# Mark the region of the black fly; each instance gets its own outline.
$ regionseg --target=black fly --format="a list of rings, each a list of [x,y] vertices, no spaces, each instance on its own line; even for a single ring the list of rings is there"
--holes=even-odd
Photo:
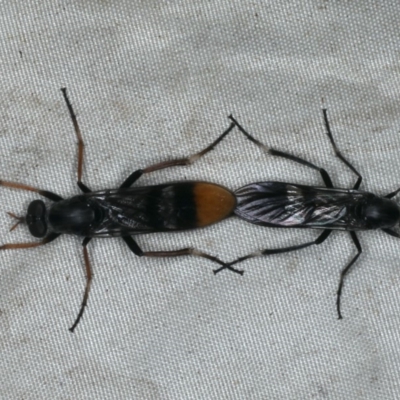
[[[306,228],[323,229],[322,233],[313,241],[290,247],[275,249],[266,249],[237,259],[226,265],[230,266],[256,256],[276,254],[299,250],[312,245],[318,245],[324,242],[333,230],[339,230],[348,231],[357,250],[357,254],[341,272],[337,293],[337,308],[338,318],[342,319],[340,303],[343,285],[345,277],[362,252],[361,246],[357,236],[356,231],[380,229],[390,235],[400,238],[400,234],[392,230],[400,221],[400,208],[391,198],[398,193],[400,189],[381,197],[368,192],[359,190],[362,178],[358,171],[347,161],[337,148],[332,135],[327,116],[327,110],[323,109],[324,122],[327,135],[338,158],[343,162],[357,175],[358,179],[352,189],[340,189],[334,188],[332,181],[326,170],[298,157],[274,149],[268,148],[248,133],[244,129],[232,116],[229,117],[246,137],[271,155],[278,156],[294,161],[318,171],[321,175],[326,187],[316,187],[279,182],[260,182],[247,185],[235,191],[237,203],[234,213],[241,218],[252,223],[263,226],[289,228]]]
[[[74,234],[84,238],[82,243],[86,272],[86,285],[79,314],[69,331],[73,332],[82,317],[88,299],[92,276],[92,271],[86,246],[93,237],[121,237],[136,256],[167,257],[190,255],[200,256],[224,266],[225,264],[217,258],[192,248],[188,248],[172,251],[143,251],[132,237],[132,235],[157,232],[181,231],[210,225],[232,215],[236,204],[236,199],[233,193],[222,186],[207,182],[185,181],[145,187],[130,187],[144,174],[174,166],[188,165],[196,161],[215,147],[234,127],[234,123],[216,140],[202,151],[187,158],[168,161],[153,165],[145,169],[140,169],[134,172],[116,189],[93,192],[81,181],[83,164],[83,151],[84,145],[76,117],[66,93],[63,87],[62,92],[70,114],[78,141],[78,186],[84,194],[65,199],[54,193],[18,183],[0,180],[0,185],[13,188],[34,192],[54,202],[48,206],[41,200],[35,200],[30,203],[25,217],[18,217],[12,213],[8,214],[19,221],[10,229],[12,230],[20,223],[26,223],[32,236],[42,239],[36,242],[3,244],[0,250],[32,248],[50,243],[62,234]],[[232,268],[228,266],[234,272],[243,273]]]

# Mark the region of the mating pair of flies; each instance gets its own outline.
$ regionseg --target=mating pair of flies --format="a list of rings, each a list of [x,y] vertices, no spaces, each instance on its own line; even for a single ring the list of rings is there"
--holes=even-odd
[[[116,189],[93,192],[82,182],[83,156],[84,145],[76,117],[64,87],[62,91],[73,123],[78,142],[78,186],[83,193],[66,200],[52,192],[39,189],[23,184],[0,180],[2,186],[34,192],[54,202],[47,206],[42,200],[34,200],[29,204],[26,216],[21,217],[8,213],[18,220],[11,230],[21,223],[26,223],[32,236],[42,240],[28,243],[13,243],[0,246],[0,250],[32,248],[50,243],[62,234],[73,234],[84,238],[82,243],[86,275],[86,285],[79,313],[70,330],[74,331],[82,316],[87,303],[93,275],[86,246],[93,237],[121,237],[135,255],[151,257],[170,257],[190,255],[200,256],[220,265],[213,273],[226,269],[242,274],[244,273],[233,266],[253,257],[294,251],[323,243],[334,230],[348,231],[358,252],[341,272],[336,299],[338,318],[342,318],[340,303],[344,279],[362,251],[356,232],[361,230],[380,229],[393,236],[400,237],[393,229],[400,221],[400,208],[392,199],[400,189],[383,197],[359,190],[362,178],[358,171],[345,159],[336,146],[330,128],[327,116],[327,109],[322,109],[326,132],[336,155],[359,177],[352,189],[335,189],[327,171],[299,157],[267,147],[253,137],[230,115],[231,125],[213,143],[200,152],[189,157],[163,162],[135,171]],[[226,137],[236,126],[248,139],[271,155],[282,157],[312,168],[321,174],[325,187],[317,187],[278,182],[260,182],[247,185],[233,192],[225,187],[210,182],[187,181],[142,187],[131,187],[142,175],[166,168],[192,164],[210,151]],[[171,251],[143,251],[132,236],[139,234],[188,230],[208,226],[234,214],[251,223],[263,226],[287,228],[291,227],[321,229],[322,233],[313,241],[284,248],[262,250],[226,263],[213,256],[193,248],[187,248]]]

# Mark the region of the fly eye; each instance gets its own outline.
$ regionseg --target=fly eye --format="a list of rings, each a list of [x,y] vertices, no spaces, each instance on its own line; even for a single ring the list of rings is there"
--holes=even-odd
[[[46,210],[44,202],[40,200],[36,200],[34,201],[33,201],[29,204],[27,213],[27,217],[40,218],[42,218],[44,215]]]
[[[44,237],[47,231],[47,226],[45,222],[43,221],[38,220],[28,225],[29,230],[32,236],[39,238],[40,238]]]
[[[40,238],[44,237],[47,231],[47,226],[45,217],[46,215],[46,208],[44,202],[40,200],[36,200],[31,202],[28,208],[26,220],[30,232],[32,236]]]

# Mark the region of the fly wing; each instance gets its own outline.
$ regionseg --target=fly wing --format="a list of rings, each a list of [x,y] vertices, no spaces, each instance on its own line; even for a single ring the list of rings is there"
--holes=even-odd
[[[234,192],[237,197],[237,206],[235,210],[236,215],[252,223],[265,226],[321,228],[338,229],[348,229],[353,222],[349,211],[358,200],[363,197],[363,192],[347,190],[315,187],[275,182],[263,182],[247,185]]]
[[[176,200],[174,194],[173,184],[144,187],[136,187],[124,189],[110,190],[99,192],[95,192],[86,194],[88,201],[94,202],[104,215],[101,225],[92,231],[92,236],[119,236],[135,234],[165,231],[176,230],[177,216],[175,204]]]

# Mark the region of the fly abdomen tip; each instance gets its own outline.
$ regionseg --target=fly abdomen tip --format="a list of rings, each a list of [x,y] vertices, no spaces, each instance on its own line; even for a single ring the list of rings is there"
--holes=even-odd
[[[232,192],[221,186],[209,183],[196,183],[193,188],[194,197],[197,221],[197,226],[200,227],[206,226],[222,220],[232,214],[236,204],[236,198]]]

